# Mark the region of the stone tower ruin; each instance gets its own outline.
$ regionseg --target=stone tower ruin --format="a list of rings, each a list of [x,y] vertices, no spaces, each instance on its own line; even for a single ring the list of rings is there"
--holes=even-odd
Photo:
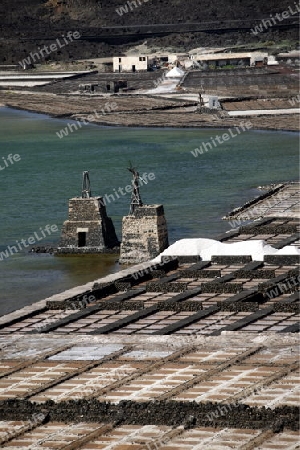
[[[68,219],[63,224],[59,246],[57,250],[57,254],[77,254],[100,253],[105,253],[114,251],[118,252],[119,243],[112,220],[107,216],[105,204],[102,197],[93,197],[91,192],[89,174],[88,172],[83,172],[83,176],[82,193],[81,197],[71,198],[69,201],[69,212]]]
[[[131,166],[128,170],[133,174],[133,178],[132,182],[133,186],[129,215],[124,217],[122,223],[122,239],[120,255],[120,264],[134,264],[146,261],[155,257],[168,247],[168,235],[166,219],[165,218],[163,205],[143,205],[140,195],[139,188],[139,173]]]

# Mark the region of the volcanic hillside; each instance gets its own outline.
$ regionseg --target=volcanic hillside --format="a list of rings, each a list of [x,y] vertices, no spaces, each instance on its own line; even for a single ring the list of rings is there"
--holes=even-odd
[[[82,37],[76,44],[66,46],[50,57],[55,60],[68,60],[117,54],[130,45],[147,41],[149,46],[169,48],[177,52],[203,46],[232,46],[250,44],[254,46],[271,46],[277,43],[281,43],[281,50],[287,50],[294,47],[298,37],[298,17],[296,5],[288,0],[273,0],[266,2],[259,0],[250,0],[246,2],[239,0],[222,0],[218,1],[204,0],[150,0],[125,1],[121,0],[100,1],[96,0],[67,0],[63,1],[53,0],[2,0],[0,4],[0,64],[16,63],[22,58],[26,57],[30,51],[36,51],[38,46],[49,43],[69,31],[79,31]],[[256,36],[250,32],[263,19],[270,19],[270,15],[287,11],[294,12],[290,17],[280,21],[274,19],[274,24]]]

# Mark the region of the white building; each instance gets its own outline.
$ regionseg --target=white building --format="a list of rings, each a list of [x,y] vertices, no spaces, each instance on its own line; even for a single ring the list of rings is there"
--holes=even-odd
[[[168,61],[170,64],[174,64],[177,61],[182,62],[190,58],[188,53],[171,53],[173,54],[168,54]]]
[[[139,55],[135,55],[133,56],[127,56],[113,57],[113,71],[116,72],[133,72],[147,71],[149,62],[148,60],[148,56]]]
[[[219,101],[218,96],[208,96],[208,107],[211,109],[219,109],[220,107],[220,105]]]
[[[268,54],[266,53],[253,52],[243,53],[234,53],[229,52],[227,53],[221,53],[205,54],[201,54],[194,57],[198,62],[202,64],[206,64],[212,67],[220,67],[228,65],[260,66],[268,64],[267,63]]]

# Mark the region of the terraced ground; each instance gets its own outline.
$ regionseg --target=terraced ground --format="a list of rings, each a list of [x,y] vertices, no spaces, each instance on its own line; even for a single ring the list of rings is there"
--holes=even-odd
[[[209,127],[228,128],[240,125],[241,118],[228,117],[228,112],[239,110],[253,110],[299,108],[297,72],[291,69],[282,70],[249,68],[245,69],[206,71],[190,71],[177,93],[196,94],[194,101],[159,95],[148,95],[141,93],[154,88],[163,75],[164,71],[149,72],[136,74],[128,73],[117,74],[109,73],[90,73],[73,80],[56,80],[48,85],[31,88],[23,88],[0,89],[0,104],[8,106],[47,114],[58,117],[89,120],[88,116],[96,111],[100,114],[93,123],[112,126],[187,127]],[[290,114],[251,116],[252,129],[286,130],[295,131],[299,130],[299,114]],[[221,96],[222,111],[210,113],[201,113],[195,112],[198,102],[198,92]],[[128,90],[112,95],[104,93],[106,83],[120,80],[127,81]],[[84,94],[81,85],[98,84],[98,92],[93,94]],[[107,102],[115,103],[116,107],[110,112],[100,113]]]
[[[208,448],[212,450],[228,449],[295,450],[298,444],[299,408],[299,255],[266,255],[263,261],[253,261],[251,256],[213,256],[211,261],[200,261],[196,255],[174,256],[157,263],[144,263],[69,292],[62,293],[0,318],[0,440],[2,448],[19,449],[104,449],[108,450],[143,449],[183,450]],[[269,217],[225,234],[219,238],[226,243],[263,239],[278,249],[288,244],[300,248],[298,219]],[[92,294],[91,301],[87,304],[83,299]]]
[[[259,333],[259,342],[256,334],[240,333],[235,333],[209,338],[191,335],[189,339],[178,336],[149,339],[149,336],[117,336],[90,338],[86,335],[78,336],[70,335],[66,336],[28,337],[26,346],[20,333],[5,339],[1,367],[0,392],[0,436],[1,448],[22,449],[150,449],[201,449],[207,446],[214,450],[221,448],[244,449],[296,449],[298,440],[297,406],[299,397],[297,352],[299,341],[294,334]]]
[[[57,117],[77,119],[87,119],[88,115],[95,114],[95,110],[101,114],[101,109],[109,101],[117,102],[117,108],[113,111],[102,116],[93,121],[94,124],[113,126],[170,127],[204,127],[229,128],[240,125],[241,118],[233,118],[217,114],[199,114],[190,110],[188,106],[194,106],[195,102],[173,100],[135,96],[104,97],[95,96],[94,98],[86,97],[71,97],[62,95],[58,96],[51,94],[28,94],[0,91],[0,104],[14,108],[23,109],[29,111],[42,113]],[[252,129],[284,130],[295,131],[299,130],[299,114],[283,115],[277,116],[251,116]]]

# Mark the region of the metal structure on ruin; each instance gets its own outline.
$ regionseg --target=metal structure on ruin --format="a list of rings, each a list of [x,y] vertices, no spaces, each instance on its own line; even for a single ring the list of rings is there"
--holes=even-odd
[[[135,214],[134,213],[135,209],[139,206],[143,206],[143,202],[142,202],[139,190],[139,181],[140,177],[139,174],[130,162],[130,167],[127,169],[133,174],[133,178],[132,182],[133,188],[131,198],[131,202],[130,206],[129,215]]]
[[[84,171],[83,173],[82,190],[82,198],[90,198],[92,197],[90,180],[88,171]]]

